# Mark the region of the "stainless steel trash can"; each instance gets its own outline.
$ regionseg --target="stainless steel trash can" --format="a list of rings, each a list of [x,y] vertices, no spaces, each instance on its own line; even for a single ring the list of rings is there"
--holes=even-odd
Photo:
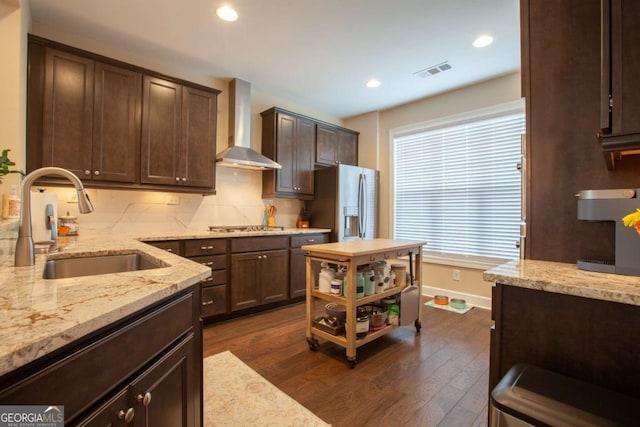
[[[640,400],[600,387],[543,369],[523,364],[518,364],[511,368],[491,392],[490,419],[490,426],[510,427],[539,426],[639,426],[640,422],[637,412],[640,407]]]

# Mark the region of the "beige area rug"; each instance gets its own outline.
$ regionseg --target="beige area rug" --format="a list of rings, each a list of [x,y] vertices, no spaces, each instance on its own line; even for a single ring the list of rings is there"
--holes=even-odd
[[[225,426],[290,426],[294,427],[319,426],[330,426],[286,394],[273,385],[244,363],[228,350],[204,359],[204,427]]]

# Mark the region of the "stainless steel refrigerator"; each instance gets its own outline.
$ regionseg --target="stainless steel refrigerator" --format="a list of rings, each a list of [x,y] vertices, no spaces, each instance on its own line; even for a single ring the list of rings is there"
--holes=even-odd
[[[315,193],[314,200],[306,202],[306,207],[310,217],[310,226],[316,228],[332,228],[331,241],[343,241],[371,239],[377,237],[377,227],[378,171],[361,167],[341,164],[333,167],[315,171]]]

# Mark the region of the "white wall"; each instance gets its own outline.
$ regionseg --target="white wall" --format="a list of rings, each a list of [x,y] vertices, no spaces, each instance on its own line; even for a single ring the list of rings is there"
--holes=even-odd
[[[0,4],[0,57],[2,61],[0,68],[0,151],[4,149],[10,149],[9,158],[16,163],[16,168],[24,168],[26,156],[25,144],[26,136],[26,78],[27,74],[26,59],[26,38],[30,16],[26,2],[21,7],[17,0],[12,1],[2,0]],[[0,186],[0,192],[8,192],[12,184],[19,184],[19,175],[11,174],[4,177],[3,182]]]
[[[361,134],[359,149],[361,161],[366,162],[366,166],[375,164],[380,173],[380,181],[379,218],[378,229],[380,237],[391,237],[391,212],[392,206],[391,193],[392,183],[390,133],[392,129],[497,105],[516,100],[521,99],[520,73],[514,73],[432,97],[427,98],[386,110],[354,117],[344,120],[344,127],[360,130]],[[482,280],[482,270],[469,269],[424,263],[422,285],[490,298],[491,292],[490,284]],[[461,281],[452,281],[452,272],[453,268],[461,270]],[[377,153],[376,158],[372,159],[373,153]]]

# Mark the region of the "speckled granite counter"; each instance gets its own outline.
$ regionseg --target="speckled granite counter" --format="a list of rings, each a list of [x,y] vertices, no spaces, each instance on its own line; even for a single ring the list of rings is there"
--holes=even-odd
[[[563,294],[640,306],[640,277],[591,272],[578,269],[574,264],[529,260],[510,261],[484,272],[484,280],[514,286],[548,292]]]
[[[137,240],[161,240],[238,237],[283,234],[292,235],[306,233],[329,232],[322,229],[286,229],[277,231],[221,233],[206,232],[146,233],[142,235],[101,235],[60,238],[61,253],[46,255],[37,255],[35,265],[28,267],[13,267],[13,254],[4,254],[0,267],[0,375],[24,365],[81,337],[165,298],[206,278],[211,274],[210,268],[143,243]],[[127,253],[140,253],[159,261],[167,267],[139,271],[53,280],[44,280],[42,275],[46,259]]]

